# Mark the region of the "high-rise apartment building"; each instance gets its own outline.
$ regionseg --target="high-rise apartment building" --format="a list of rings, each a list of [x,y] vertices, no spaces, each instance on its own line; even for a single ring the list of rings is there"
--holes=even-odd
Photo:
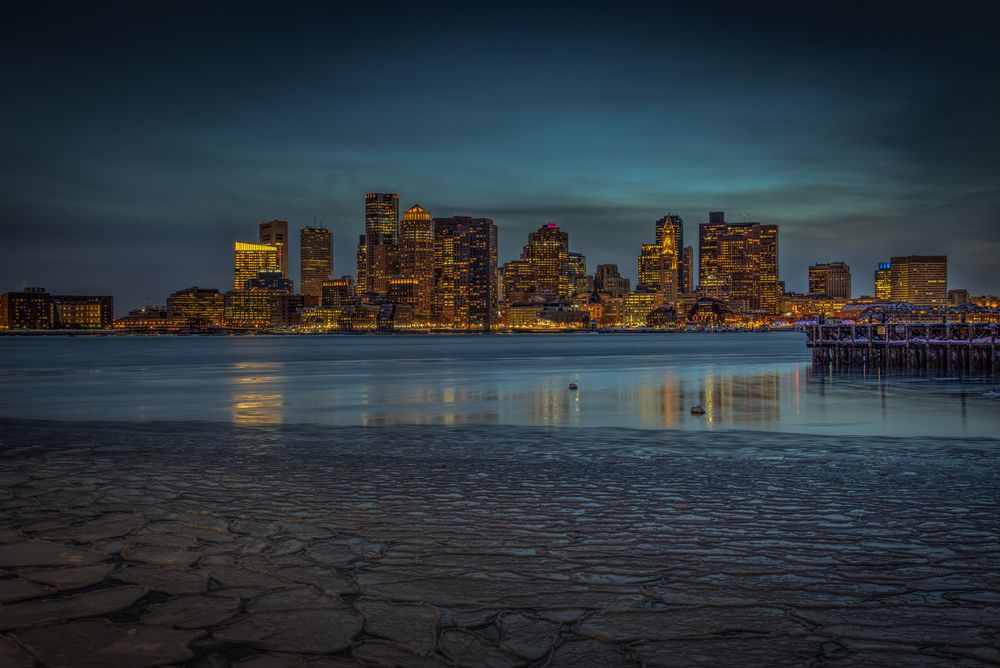
[[[257,277],[258,272],[281,272],[279,246],[267,244],[256,244],[244,242],[234,242],[234,277],[233,290],[240,291],[247,289],[247,282]]]
[[[914,256],[891,257],[890,261],[891,301],[906,302],[921,306],[936,307],[948,305],[947,275],[947,256]]]
[[[851,275],[849,266],[843,262],[834,262],[830,263],[819,263],[809,266],[808,271],[809,294],[813,296],[823,296],[841,299],[850,299],[852,291],[851,286]]]
[[[771,314],[777,313],[780,290],[778,275],[778,226],[755,223],[732,224],[725,222],[723,212],[712,212],[709,223],[700,225],[699,244],[699,289],[704,290],[721,290],[726,294],[732,308],[746,313]]]
[[[434,229],[431,214],[418,203],[404,212],[400,227],[400,233],[398,247],[398,273],[401,278],[414,281],[413,317],[416,322],[423,324],[430,323],[434,280]]]
[[[529,234],[528,243],[523,247],[521,259],[530,263],[535,271],[537,292],[549,298],[570,298],[575,292],[575,285],[571,284],[569,273],[568,233],[560,230],[556,223],[549,223],[540,227],[538,231]]]
[[[300,294],[311,296],[319,303],[322,297],[322,282],[333,279],[332,253],[332,231],[324,228],[303,227],[300,232]]]
[[[263,222],[259,224],[259,234],[260,244],[275,246],[278,250],[278,265],[282,275],[287,277],[288,273],[287,258],[288,260],[288,225],[287,221],[277,220],[272,220],[265,223]]]
[[[882,301],[888,301],[892,300],[891,289],[892,284],[891,279],[891,264],[888,262],[880,262],[874,276],[875,298]]]
[[[455,216],[450,218],[434,218],[435,254],[434,272],[435,276],[435,287],[433,303],[433,321],[438,326],[459,329],[490,331],[497,325],[498,305],[497,229],[492,219]]]

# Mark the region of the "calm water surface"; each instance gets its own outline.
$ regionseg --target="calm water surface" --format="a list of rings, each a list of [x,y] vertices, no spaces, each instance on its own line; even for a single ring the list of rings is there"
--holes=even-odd
[[[478,424],[660,428],[695,430],[742,429],[833,434],[1000,436],[1000,401],[982,395],[1000,384],[997,378],[831,373],[813,368],[801,333],[761,334],[598,334],[482,336],[30,337],[0,337],[0,417],[120,421],[199,420],[248,424],[314,423],[340,425]],[[690,406],[704,405],[707,415],[690,416]],[[579,385],[577,392],[566,389],[571,381]]]

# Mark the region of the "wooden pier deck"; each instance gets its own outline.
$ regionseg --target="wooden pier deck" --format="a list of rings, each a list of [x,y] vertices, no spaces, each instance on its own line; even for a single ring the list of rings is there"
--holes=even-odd
[[[806,326],[807,345],[812,351],[813,362],[817,364],[850,367],[862,366],[907,369],[1000,372],[1000,323],[889,323],[885,324],[822,324]]]

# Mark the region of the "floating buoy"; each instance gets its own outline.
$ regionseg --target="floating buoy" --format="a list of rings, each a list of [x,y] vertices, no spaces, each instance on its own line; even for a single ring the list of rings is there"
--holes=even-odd
[[[690,411],[692,415],[704,415],[706,412],[704,408],[700,405],[695,405],[697,406],[692,407]]]
[[[578,387],[576,383],[570,383],[567,389],[574,390],[578,389]]]

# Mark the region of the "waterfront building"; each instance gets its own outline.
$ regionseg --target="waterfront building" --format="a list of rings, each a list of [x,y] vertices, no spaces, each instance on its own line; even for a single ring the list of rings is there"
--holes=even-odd
[[[194,286],[172,293],[167,299],[166,310],[169,318],[184,322],[186,327],[199,329],[209,327],[216,327],[224,325],[225,297],[216,289],[205,289]]]
[[[351,302],[354,298],[355,294],[355,285],[354,278],[348,274],[341,277],[342,278],[323,281],[321,288],[322,293],[321,298],[321,303],[322,307],[339,309]]]
[[[127,315],[114,320],[113,327],[116,332],[129,333],[175,333],[186,329],[188,325],[185,319],[171,317],[166,306],[154,305],[148,305],[142,308],[131,310]]]
[[[722,296],[729,300],[732,309],[744,313],[777,314],[780,290],[778,276],[778,230],[776,225],[764,225],[756,222],[733,224],[725,222],[723,212],[712,212],[709,223],[700,225],[699,244],[699,290],[702,294]]]
[[[339,320],[339,329],[343,331],[354,332],[358,333],[375,331],[378,327],[378,318],[381,307],[375,304],[352,304],[343,308]]]
[[[620,275],[619,270],[616,264],[602,264],[597,266],[594,276],[594,292],[608,295],[612,297],[618,298],[622,297],[630,291],[630,280]]]
[[[318,304],[322,297],[322,282],[333,279],[333,264],[332,231],[326,228],[303,227],[300,231],[300,288],[301,294],[312,297]]]
[[[286,278],[288,274],[288,268],[287,264],[288,256],[288,222],[281,220],[272,220],[268,222],[263,222],[259,224],[259,239],[261,244],[273,246],[277,249],[278,269]]]
[[[47,329],[52,328],[51,299],[49,294],[44,288],[36,287],[29,287],[21,291],[6,292],[0,295],[0,330],[39,329]]]
[[[114,319],[113,296],[71,295],[51,295],[52,319],[52,329],[108,329],[112,327]]]
[[[523,247],[521,259],[528,262],[534,268],[536,279],[536,293],[543,295],[548,299],[571,298],[575,292],[575,281],[571,283],[569,266],[568,233],[561,231],[556,223],[549,223],[542,226],[535,232],[529,234],[528,243]]]
[[[881,301],[890,301],[892,297],[891,292],[892,281],[891,280],[891,264],[888,262],[880,262],[874,276],[875,298]]]
[[[411,307],[413,314],[418,309],[420,281],[416,278],[412,278],[399,275],[395,275],[389,278],[389,284],[387,294],[387,302],[394,304],[404,304]]]
[[[628,293],[624,298],[622,316],[622,325],[629,328],[646,327],[649,314],[654,310],[664,305],[663,294],[656,290],[640,290]]]
[[[245,242],[234,242],[234,274],[233,289],[238,292],[246,289],[248,281],[257,277],[258,272],[281,272],[281,267],[278,247],[270,244],[257,244]]]
[[[399,276],[407,280],[414,281],[413,317],[416,322],[426,324],[430,323],[434,283],[434,227],[430,212],[416,204],[404,212],[400,227],[400,234],[398,248],[398,262]]]
[[[528,260],[513,260],[504,264],[501,270],[503,297],[504,301],[508,304],[527,301],[531,296],[537,292],[537,278],[534,266]]]
[[[819,263],[812,265],[808,268],[808,274],[809,294],[816,296],[824,295],[832,298],[851,299],[851,275],[849,266],[843,262],[832,262],[830,263]]]
[[[447,218],[434,218],[435,254],[434,270],[435,286],[432,308],[434,324],[439,327],[488,331],[496,327],[498,319],[498,306],[497,227],[491,219],[462,216]]]
[[[946,306],[948,301],[947,288],[947,256],[913,256],[892,257],[890,261],[891,300],[895,302],[907,302],[918,306],[937,307]]]
[[[233,329],[256,330],[293,324],[296,311],[304,305],[302,295],[292,295],[285,291],[278,291],[263,289],[250,289],[226,293],[224,300],[224,320],[226,326]]]

